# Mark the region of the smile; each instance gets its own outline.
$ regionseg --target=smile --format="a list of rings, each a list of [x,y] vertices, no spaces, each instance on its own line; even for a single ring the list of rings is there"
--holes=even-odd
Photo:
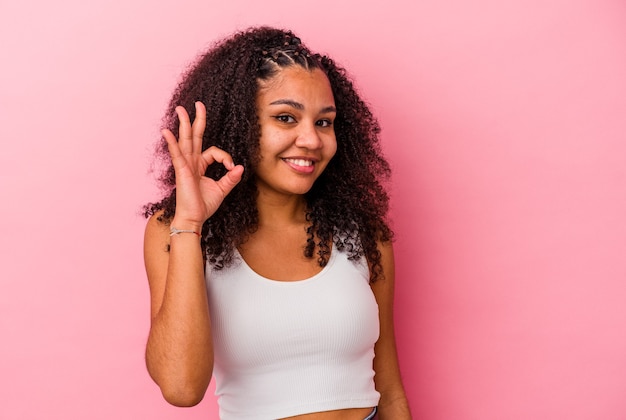
[[[315,164],[313,160],[304,159],[298,158],[284,158],[283,161],[293,170],[298,173],[305,174],[310,174],[314,172],[315,168]]]
[[[293,159],[285,158],[284,161],[293,165],[299,166],[302,167],[308,167],[313,166],[313,162],[312,160],[298,159]]]

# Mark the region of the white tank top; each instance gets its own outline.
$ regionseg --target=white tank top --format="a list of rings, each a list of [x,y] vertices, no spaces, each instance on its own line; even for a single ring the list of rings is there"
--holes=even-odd
[[[374,345],[379,335],[378,307],[369,284],[369,270],[363,258],[358,262],[349,261],[346,254],[333,250],[328,263],[321,272],[308,279],[288,282],[271,280],[254,273],[237,252],[233,265],[221,270],[213,270],[207,265],[207,281],[214,350],[214,373],[221,420],[250,419],[268,420],[308,413],[340,409],[372,407],[378,404],[380,394],[375,390],[373,365]]]

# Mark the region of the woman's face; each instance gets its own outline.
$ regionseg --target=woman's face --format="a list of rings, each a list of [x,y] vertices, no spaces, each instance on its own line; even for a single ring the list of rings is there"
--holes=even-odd
[[[296,65],[281,69],[272,79],[261,81],[256,103],[261,128],[260,145],[260,159],[255,171],[259,193],[265,193],[287,195],[300,195],[308,192],[336,152],[337,147],[333,123],[336,115],[335,102],[329,81],[326,75],[319,69],[308,70]]]

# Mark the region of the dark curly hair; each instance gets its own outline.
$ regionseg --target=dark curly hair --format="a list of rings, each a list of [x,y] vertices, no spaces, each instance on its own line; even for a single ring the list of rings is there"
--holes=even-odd
[[[177,136],[179,121],[174,110],[179,104],[185,108],[193,121],[196,101],[202,101],[208,110],[202,149],[215,146],[230,153],[235,163],[244,165],[243,179],[225,199],[218,211],[205,222],[202,231],[202,241],[208,263],[219,269],[231,263],[234,249],[256,230],[258,223],[254,169],[259,157],[260,128],[256,108],[256,99],[260,80],[270,79],[283,67],[299,65],[307,69],[320,68],[328,77],[334,96],[337,113],[334,125],[337,144],[336,154],[306,196],[308,229],[304,255],[313,259],[316,248],[319,266],[325,266],[329,258],[331,244],[348,253],[349,259],[356,260],[365,256],[370,264],[373,282],[383,274],[376,241],[391,241],[393,234],[386,219],[390,200],[383,186],[390,176],[390,167],[381,152],[379,140],[380,125],[357,93],[345,70],[328,57],[312,53],[292,32],[268,27],[258,27],[239,32],[217,43],[191,66],[174,92],[163,121],[164,125]],[[159,179],[165,197],[160,201],[144,206],[144,215],[148,217],[162,211],[158,220],[168,224],[174,216],[176,195],[174,170],[170,160],[166,142],[161,138],[155,156],[167,165]],[[211,165],[207,170],[206,176],[217,179],[225,174],[225,168],[220,165]]]

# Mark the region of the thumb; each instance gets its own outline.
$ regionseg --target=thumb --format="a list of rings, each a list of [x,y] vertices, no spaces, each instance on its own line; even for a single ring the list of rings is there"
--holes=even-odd
[[[220,179],[217,182],[218,186],[223,192],[225,196],[230,193],[235,186],[239,183],[242,177],[244,169],[242,165],[236,165],[230,170]]]

